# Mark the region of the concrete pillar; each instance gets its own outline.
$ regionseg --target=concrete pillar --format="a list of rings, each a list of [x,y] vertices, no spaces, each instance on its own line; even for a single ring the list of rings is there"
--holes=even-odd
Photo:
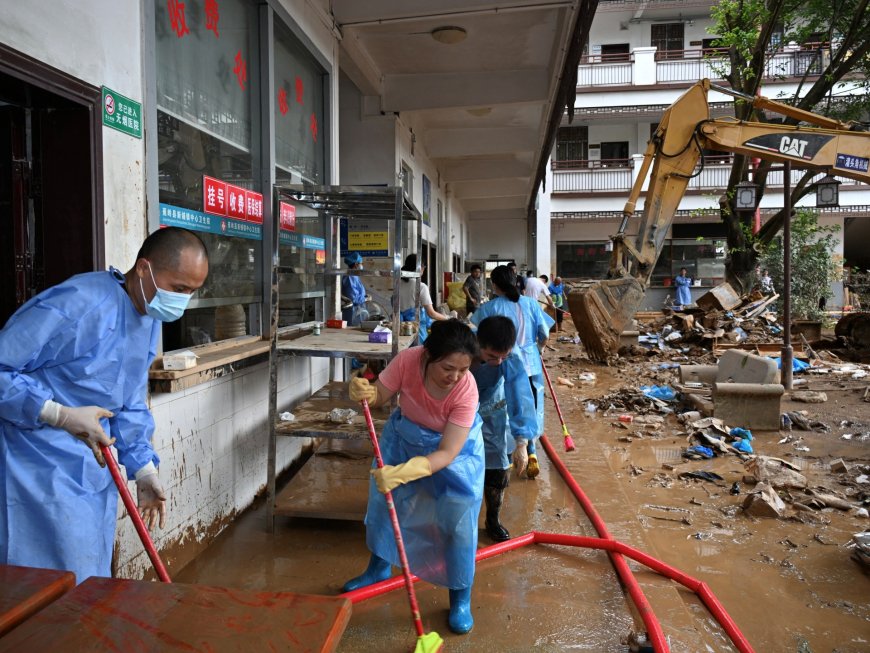
[[[633,85],[653,85],[657,82],[655,55],[657,48],[652,47],[639,47],[633,49],[634,63],[633,77],[632,80]]]
[[[556,262],[551,259],[552,226],[551,221],[551,195],[553,179],[551,161],[547,161],[545,173],[545,183],[539,190],[537,201],[536,221],[535,234],[536,232],[534,264],[538,274],[546,274],[552,279],[556,272],[554,268]]]

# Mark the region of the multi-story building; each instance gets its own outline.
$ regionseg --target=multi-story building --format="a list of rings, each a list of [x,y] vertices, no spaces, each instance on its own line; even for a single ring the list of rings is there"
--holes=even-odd
[[[704,77],[720,82],[726,59],[713,46],[716,34],[711,33],[710,2],[661,2],[601,1],[591,29],[588,49],[579,66],[577,99],[573,121],[563,120],[550,160],[545,186],[539,194],[536,261],[540,273],[554,273],[566,278],[602,278],[609,267],[608,238],[618,230],[626,197],[638,173],[643,151],[664,110],[688,87]],[[726,251],[725,228],[718,215],[719,197],[726,191],[733,157],[727,153],[708,152],[681,203],[655,269],[644,307],[658,309],[672,292],[669,284],[682,266],[701,284],[693,292],[698,294],[724,280]],[[820,210],[820,224],[839,226],[837,254],[864,269],[870,262],[861,247],[870,233],[870,187],[841,177],[839,208]],[[830,52],[830,43],[783,43],[767,61],[761,94],[773,99],[793,96],[802,77],[819,75]],[[783,172],[771,172],[760,208],[762,221],[783,206]],[[709,98],[713,117],[733,115],[733,98],[712,92]],[[842,305],[842,286],[835,283],[833,306]],[[861,92],[847,84],[837,90],[839,97]],[[801,199],[797,206],[815,207],[813,193]],[[795,168],[792,173],[793,184],[804,174]]]

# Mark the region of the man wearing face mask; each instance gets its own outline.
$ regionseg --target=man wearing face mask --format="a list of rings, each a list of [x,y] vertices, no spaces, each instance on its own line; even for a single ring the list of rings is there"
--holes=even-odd
[[[204,284],[208,271],[208,254],[200,238],[186,229],[171,227],[154,232],[144,241],[134,266],[124,275],[116,269],[77,275],[35,296],[17,310],[0,332],[0,525],[0,563],[74,571],[78,583],[90,576],[110,576],[118,496],[99,446],[114,444],[126,472],[136,478],[138,507],[149,527],[164,526],[166,496],[155,466],[160,462],[150,443],[155,424],[146,403],[148,369],[156,353],[161,323],[176,320],[182,315],[193,293]]]

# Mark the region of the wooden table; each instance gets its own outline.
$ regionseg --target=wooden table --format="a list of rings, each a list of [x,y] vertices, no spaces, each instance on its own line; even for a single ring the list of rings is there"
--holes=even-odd
[[[59,598],[75,586],[75,577],[73,572],[4,565],[0,565],[0,638],[23,622]]]
[[[67,651],[168,652],[176,651],[217,653],[235,651],[331,652],[335,650],[351,615],[351,603],[343,598],[276,592],[241,590],[175,583],[171,584],[92,577],[0,639],[0,651],[24,651],[31,653]]]

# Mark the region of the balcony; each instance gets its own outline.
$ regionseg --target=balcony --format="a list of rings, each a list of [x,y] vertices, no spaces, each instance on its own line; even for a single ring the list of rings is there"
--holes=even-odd
[[[631,159],[624,159],[593,161],[552,161],[552,195],[566,194],[628,193],[634,181],[636,173],[635,163],[639,164],[641,156],[637,155]],[[729,154],[704,156],[702,164],[695,168],[695,174],[689,181],[687,191],[722,193],[727,188],[733,159]],[[783,188],[783,170],[776,170],[767,175],[767,188]],[[793,169],[791,176],[792,188],[802,177],[805,170]],[[860,185],[860,182],[845,178],[838,178],[844,186]],[[825,174],[820,170],[819,175]]]
[[[649,85],[668,83],[693,83],[702,78],[721,80],[729,65],[727,52],[714,49],[699,49],[659,51],[654,47],[643,47],[626,54],[584,56],[578,68],[578,87]],[[769,57],[765,66],[764,79],[778,80],[820,75],[831,59],[830,43],[814,43],[801,46],[787,46]]]

